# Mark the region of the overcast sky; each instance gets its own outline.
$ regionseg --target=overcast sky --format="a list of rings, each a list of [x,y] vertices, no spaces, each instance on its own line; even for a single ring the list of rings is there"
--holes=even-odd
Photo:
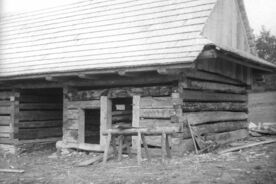
[[[247,11],[251,26],[255,31],[257,34],[260,30],[262,25],[264,25],[267,29],[271,30],[276,36],[276,0],[245,0],[246,6]],[[2,8],[1,13],[5,14],[9,13],[10,14],[25,12],[37,10],[61,5],[79,1],[81,0],[0,0],[2,4]]]

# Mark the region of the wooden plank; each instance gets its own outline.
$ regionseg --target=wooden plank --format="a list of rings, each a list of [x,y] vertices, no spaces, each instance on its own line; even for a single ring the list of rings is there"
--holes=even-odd
[[[231,121],[227,122],[220,122],[208,124],[204,124],[196,126],[192,126],[195,132],[196,131],[198,135],[204,135],[212,133],[220,133],[233,131],[242,129],[246,129],[248,126],[248,122],[246,121]]]
[[[19,105],[20,110],[57,110],[62,109],[62,104],[60,103],[20,103],[20,107]]]
[[[113,88],[111,89],[97,90],[77,91],[73,92],[69,95],[70,100],[75,101],[85,100],[83,101],[91,100],[100,99],[101,96],[107,96],[110,98],[116,98],[131,97],[135,95],[146,96],[167,96],[171,94],[172,88],[169,86],[153,86],[149,87],[139,87],[141,88],[133,87]]]
[[[163,132],[161,135],[161,151],[162,161],[164,164],[166,152],[166,141],[165,143],[166,139],[166,134]]]
[[[246,112],[248,111],[247,103],[242,103],[236,102],[238,103],[228,102],[212,103],[204,102],[206,103],[198,102],[184,102],[182,106],[183,111],[185,112],[189,112],[206,111],[223,111]]]
[[[11,115],[10,113],[11,125],[10,123],[11,131],[10,138],[13,139],[17,139],[18,130],[19,114],[19,102],[18,100],[20,96],[20,94],[19,90],[14,89],[14,91],[13,89],[15,99],[16,100],[12,101],[11,108]]]
[[[58,96],[59,95],[53,96],[42,96],[36,95],[38,96],[34,95],[20,95],[20,103],[55,103],[62,102],[62,97]]]
[[[0,114],[10,114],[11,112],[11,108],[8,106],[3,106],[5,107],[1,106],[0,107]]]
[[[25,171],[24,170],[12,169],[0,169],[0,172],[5,173],[24,173]]]
[[[10,126],[0,126],[0,133],[10,133],[11,129],[10,130]]]
[[[112,114],[113,118],[115,116],[128,115],[132,115],[132,111],[113,111]]]
[[[143,109],[153,109],[157,108],[161,109],[165,108],[163,109],[172,109],[174,104],[173,103],[172,98],[170,97],[143,97],[142,99],[141,97],[141,101],[140,108]]]
[[[11,96],[14,96],[14,93],[11,91],[3,91],[5,92],[0,92],[0,99],[10,99]]]
[[[150,156],[148,147],[145,136],[142,134],[141,137],[143,145],[145,152],[146,157],[148,160],[149,162],[151,160],[151,156]]]
[[[184,113],[184,116],[188,118],[187,119],[191,125],[197,125],[206,123],[211,122],[228,121],[232,121],[247,120],[248,116],[246,113],[240,112],[231,112],[219,111],[215,111],[213,112],[200,112],[188,113]]]
[[[103,136],[102,133],[104,131],[111,128],[112,126],[112,103],[110,99],[106,96],[101,96],[100,103],[101,110],[100,115],[101,116],[100,119],[101,124],[100,125],[100,144],[103,148],[106,144],[106,137]]]
[[[49,138],[37,139],[25,140],[21,140],[16,142],[17,145],[25,144],[40,143],[49,143],[56,142],[62,139],[60,138],[62,137],[57,138],[55,137],[53,138]]]
[[[105,146],[104,155],[103,159],[103,163],[106,164],[108,158],[110,145],[111,143],[111,141],[112,137],[110,132],[107,137],[107,138]]]
[[[20,121],[21,121],[30,120],[28,121],[37,120],[57,120],[62,119],[62,113],[59,111],[20,111],[19,113],[19,117]]]
[[[12,144],[16,143],[16,141],[12,139],[8,138],[0,138],[0,144]]]
[[[67,104],[67,109],[73,109],[84,108],[82,109],[89,108],[93,109],[95,108],[99,108],[100,106],[100,100],[91,100],[89,101],[69,101]]]
[[[233,85],[227,84],[218,83],[205,81],[187,80],[187,81],[180,83],[184,90],[185,89],[203,90],[215,91],[220,92],[224,92],[241,94],[245,94],[246,92],[246,87],[242,87]]]
[[[111,98],[130,97],[135,95],[144,96],[167,96],[171,94],[172,90],[173,89],[169,86],[153,86],[149,87],[144,87],[136,88],[138,87],[133,87],[127,88],[129,87],[123,88],[117,88],[109,90],[108,95]]]
[[[62,125],[62,120],[52,120],[50,121],[33,121],[19,122],[18,124],[19,128],[40,128],[55,127],[62,127],[63,123]]]
[[[0,106],[10,106],[12,102],[10,101],[4,101],[0,100]]]
[[[172,158],[170,147],[169,140],[169,136],[170,135],[166,134],[166,139],[165,143],[167,156],[168,158]]]
[[[185,70],[184,76],[188,77],[188,78],[204,80],[205,81],[211,81],[223,83],[228,84],[241,85],[243,84],[238,81],[228,78],[218,74],[214,74],[198,70],[187,70],[186,72]]]
[[[38,129],[20,129],[18,134],[18,138],[19,140],[30,139],[38,139],[45,138],[56,137],[60,137],[62,134],[62,128],[42,128]]]
[[[102,154],[100,155],[99,155],[95,157],[94,157],[91,159],[83,161],[77,164],[78,167],[84,167],[98,163],[102,161],[103,161],[104,157]]]
[[[10,133],[0,133],[0,138],[9,138],[10,137]]]
[[[224,93],[206,92],[190,90],[184,90],[182,96],[184,102],[189,102],[193,101],[198,102],[246,102],[247,100],[247,95],[236,94]]]
[[[141,165],[142,160],[141,145],[141,133],[138,129],[138,134],[137,138],[136,142],[137,141],[136,145],[137,147],[137,159],[138,165]]]
[[[177,123],[172,123],[171,120],[155,119],[141,119],[140,122],[140,127],[144,127],[149,128],[153,130],[162,130],[166,129],[167,130],[171,130],[177,132],[179,132],[181,129],[181,125]]]
[[[0,125],[10,125],[11,120],[10,116],[0,116]]]
[[[123,121],[131,121],[132,120],[132,116],[130,115],[122,115],[120,116],[113,116],[112,118],[112,122]]]
[[[133,96],[132,102],[133,106],[132,113],[132,127],[140,127],[140,108],[141,98],[142,97],[134,95],[136,96]],[[137,148],[138,137],[136,136],[134,137],[132,137],[132,148],[135,149]]]
[[[79,109],[78,114],[78,125],[79,123],[78,130],[78,142],[81,143],[85,143],[86,132],[85,129],[85,111],[83,109]]]
[[[244,129],[240,129],[242,130],[237,130],[235,131],[222,133],[210,135],[206,136],[206,140],[211,140],[219,144],[224,144],[232,142],[243,139],[247,137],[248,137],[249,133],[248,135],[248,130]]]
[[[248,148],[257,146],[266,144],[275,143],[276,141],[276,139],[273,139],[269,140],[258,142],[251,143],[240,146],[235,147],[220,151],[219,150],[219,154],[223,154],[231,152],[237,151]]]
[[[170,118],[176,114],[175,110],[173,109],[140,109],[140,117],[145,118]]]

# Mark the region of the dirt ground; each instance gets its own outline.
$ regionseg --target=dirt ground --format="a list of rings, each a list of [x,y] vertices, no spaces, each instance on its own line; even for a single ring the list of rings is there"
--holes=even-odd
[[[1,154],[0,157],[0,168],[8,168],[23,169],[26,171],[22,174],[0,173],[0,183],[7,184],[25,184],[29,183],[44,184],[57,184],[113,184],[183,184],[213,183],[224,184],[229,183],[256,184],[276,184],[276,143],[248,148],[238,152],[229,153],[222,155],[212,153],[200,155],[188,154],[183,157],[174,156],[172,160],[167,160],[166,163],[162,163],[157,151],[150,151],[154,156],[151,162],[144,160],[142,166],[137,166],[135,154],[132,158],[125,157],[121,163],[114,159],[109,161],[106,165],[98,164],[86,167],[75,167],[78,162],[95,157],[97,153],[76,152],[72,152],[68,154],[56,155],[54,150],[38,151],[14,156]],[[254,138],[254,141],[263,140],[266,138]]]

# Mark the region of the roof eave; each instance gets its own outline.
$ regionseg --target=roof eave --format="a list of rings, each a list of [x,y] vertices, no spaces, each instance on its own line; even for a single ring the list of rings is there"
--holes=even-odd
[[[255,69],[260,70],[263,72],[267,72],[271,73],[276,72],[276,65],[275,65],[272,63],[267,64],[263,63],[260,62],[261,59],[257,57],[252,55],[249,57],[245,57],[234,51],[228,50],[230,49],[225,49],[212,44],[213,45],[206,45],[205,49],[204,49],[199,58],[204,59],[202,58],[211,59],[216,59],[218,58],[228,60],[235,63],[239,64]]]

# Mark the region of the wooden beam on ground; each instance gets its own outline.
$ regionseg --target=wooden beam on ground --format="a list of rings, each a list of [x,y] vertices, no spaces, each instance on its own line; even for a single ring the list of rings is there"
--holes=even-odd
[[[219,154],[223,154],[231,152],[238,151],[242,149],[244,149],[252,147],[266,144],[275,143],[276,141],[276,139],[271,139],[273,140],[269,140],[258,142],[252,143],[240,146],[231,148],[225,150],[219,151]]]
[[[24,170],[10,169],[0,169],[0,172],[7,173],[24,173],[25,171]]]
[[[91,159],[83,161],[77,164],[76,166],[81,167],[83,167],[95,164],[100,162],[103,161],[103,155],[101,155],[103,154],[99,155],[95,157],[94,157]]]
[[[215,142],[219,144],[225,144],[239,140],[246,138],[249,134],[247,129],[243,129],[239,130],[228,132],[213,134],[205,136],[206,140],[210,140]]]

